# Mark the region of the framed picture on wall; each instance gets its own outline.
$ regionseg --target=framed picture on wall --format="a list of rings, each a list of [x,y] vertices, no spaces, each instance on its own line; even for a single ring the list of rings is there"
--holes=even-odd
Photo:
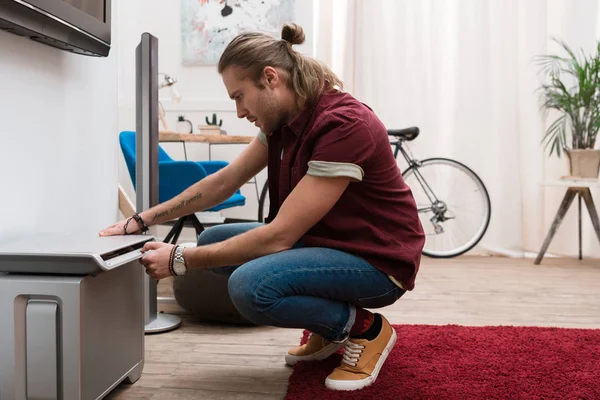
[[[227,44],[239,33],[247,30],[259,31],[279,37],[282,25],[287,22],[294,22],[294,14],[295,0],[181,0],[182,64],[187,66],[202,65],[216,65]]]

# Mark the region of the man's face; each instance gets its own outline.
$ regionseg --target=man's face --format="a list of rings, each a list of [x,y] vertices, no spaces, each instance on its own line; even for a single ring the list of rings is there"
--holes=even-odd
[[[235,101],[238,118],[246,118],[263,132],[268,135],[283,125],[286,118],[286,112],[282,107],[278,95],[278,76],[274,79],[266,75],[262,76],[258,85],[249,78],[239,78],[243,75],[237,67],[227,67],[222,74],[223,81],[230,96]]]

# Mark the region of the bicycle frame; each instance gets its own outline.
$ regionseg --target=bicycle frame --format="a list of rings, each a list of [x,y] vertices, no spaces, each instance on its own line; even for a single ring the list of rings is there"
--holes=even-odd
[[[422,187],[430,202],[431,202],[431,206],[423,208],[419,208],[418,211],[419,212],[433,211],[433,205],[439,201],[439,200],[429,185],[425,180],[419,170],[420,165],[421,167],[421,162],[413,157],[411,153],[404,148],[402,140],[396,140],[389,143],[393,146],[395,146],[394,153],[394,157],[396,160],[400,152],[404,158],[409,166],[408,170],[401,171],[404,176],[404,173],[412,168],[414,170],[415,176]]]

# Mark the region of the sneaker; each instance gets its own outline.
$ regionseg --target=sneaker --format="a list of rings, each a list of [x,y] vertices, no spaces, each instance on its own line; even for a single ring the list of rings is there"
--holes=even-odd
[[[387,320],[382,315],[382,328],[379,334],[374,340],[370,341],[366,339],[349,338],[346,344],[344,353],[341,365],[334,370],[327,378],[325,382],[326,387],[333,390],[357,390],[368,386],[375,382],[383,364],[393,348],[396,341],[396,333]]]
[[[307,342],[303,345],[290,349],[285,356],[286,365],[294,366],[298,361],[306,361],[323,360],[336,352],[343,347],[345,343],[336,343],[328,341],[318,334],[311,333],[311,334]]]

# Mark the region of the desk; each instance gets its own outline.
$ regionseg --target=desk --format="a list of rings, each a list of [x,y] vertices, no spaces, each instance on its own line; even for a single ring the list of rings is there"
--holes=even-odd
[[[582,207],[582,199],[583,199],[589,212],[592,224],[600,243],[600,224],[598,214],[592,198],[590,188],[600,188],[600,180],[568,178],[543,183],[544,186],[555,186],[566,187],[567,191],[558,210],[550,229],[534,264],[539,265],[556,231],[560,225],[575,197],[578,196],[578,218],[579,248],[579,259],[582,260],[582,225],[581,221]]]
[[[187,161],[187,154],[185,144],[188,143],[205,143],[209,145],[209,160],[211,160],[211,145],[238,144],[250,144],[255,137],[253,136],[235,136],[227,135],[205,134],[182,134],[169,131],[159,131],[159,142],[179,142],[183,144],[184,148],[184,156]]]

